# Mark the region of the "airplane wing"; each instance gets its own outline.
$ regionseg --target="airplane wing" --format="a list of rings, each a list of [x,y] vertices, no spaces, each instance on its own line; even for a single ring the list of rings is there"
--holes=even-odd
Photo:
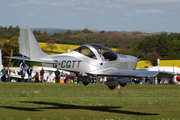
[[[175,73],[171,72],[157,71],[144,71],[128,70],[121,70],[114,68],[109,68],[107,69],[99,70],[88,73],[91,74],[96,74],[98,76],[106,76],[121,77],[129,77],[133,78],[140,77],[162,77],[166,76],[167,77],[171,77],[175,76]],[[7,57],[10,58],[14,59],[23,60],[30,61],[34,63],[46,63],[51,64],[56,63],[58,62],[50,61],[46,61],[32,60],[28,58],[24,57]]]
[[[13,79],[21,79],[22,78],[21,75],[11,74],[10,73],[10,78]],[[25,75],[24,79],[28,79],[27,75],[26,77]]]
[[[144,71],[128,70],[122,70],[111,68],[113,69],[106,69],[104,70],[91,72],[90,74],[96,74],[98,76],[107,76],[122,77],[129,77],[133,78],[140,77],[162,77],[166,76],[167,77],[171,77],[175,76],[175,73],[171,72],[155,71]]]

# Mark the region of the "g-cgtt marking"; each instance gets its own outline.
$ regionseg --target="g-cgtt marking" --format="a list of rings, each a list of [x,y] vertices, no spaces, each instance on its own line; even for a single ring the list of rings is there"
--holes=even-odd
[[[68,61],[64,60],[61,62],[56,61],[58,60],[53,61],[58,63],[54,63],[53,66],[55,68],[57,68],[58,65],[62,67],[60,68],[79,68],[80,64],[82,61],[72,60],[66,60]]]

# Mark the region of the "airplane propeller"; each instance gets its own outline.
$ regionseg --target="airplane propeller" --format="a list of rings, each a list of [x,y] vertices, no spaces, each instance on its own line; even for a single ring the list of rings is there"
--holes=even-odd
[[[143,55],[147,53],[148,49],[147,47],[146,49],[137,56],[138,59],[142,57]]]

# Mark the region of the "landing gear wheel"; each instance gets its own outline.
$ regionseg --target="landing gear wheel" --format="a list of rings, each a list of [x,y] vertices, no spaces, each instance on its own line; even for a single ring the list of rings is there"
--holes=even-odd
[[[83,85],[87,86],[89,83],[90,82],[83,82],[82,81]]]
[[[117,87],[115,86],[109,86],[110,91],[111,90],[113,90]]]
[[[125,87],[127,84],[128,83],[124,83],[120,84],[121,87]]]

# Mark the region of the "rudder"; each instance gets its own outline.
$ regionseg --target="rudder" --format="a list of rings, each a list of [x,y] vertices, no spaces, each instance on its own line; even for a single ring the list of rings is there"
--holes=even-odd
[[[39,45],[37,41],[29,27],[26,25],[21,23],[20,26],[20,30],[19,45],[20,45],[19,49],[19,53],[31,59],[35,59],[45,56],[46,56],[48,55],[44,53],[39,46]]]

